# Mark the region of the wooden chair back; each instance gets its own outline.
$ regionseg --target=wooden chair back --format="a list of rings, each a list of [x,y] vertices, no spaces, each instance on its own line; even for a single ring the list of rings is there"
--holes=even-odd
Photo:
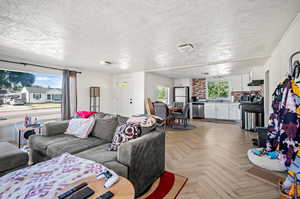
[[[155,112],[153,104],[150,98],[146,98],[145,101],[145,105],[146,113],[149,115],[155,115]]]

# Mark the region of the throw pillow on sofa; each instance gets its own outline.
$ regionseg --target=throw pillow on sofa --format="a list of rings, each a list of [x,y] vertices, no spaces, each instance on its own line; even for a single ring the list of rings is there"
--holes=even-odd
[[[113,151],[117,151],[119,146],[123,143],[127,142],[130,140],[135,139],[141,135],[141,131],[139,126],[135,124],[124,124],[122,125],[117,127],[116,131],[111,144],[108,150]]]
[[[91,136],[97,137],[105,141],[110,142],[112,142],[111,141],[113,137],[118,124],[116,116],[111,118],[107,119],[101,118],[103,119],[96,119],[95,122],[94,128],[91,134],[93,135]]]
[[[79,111],[75,113],[77,114],[76,115],[80,117],[81,118],[88,118],[97,112],[95,111]]]
[[[78,118],[74,118],[76,119],[71,119],[68,125],[68,127],[65,133],[65,134],[72,135],[73,135],[80,138],[87,138],[91,132],[94,126],[95,122],[95,120],[93,119],[88,119]]]

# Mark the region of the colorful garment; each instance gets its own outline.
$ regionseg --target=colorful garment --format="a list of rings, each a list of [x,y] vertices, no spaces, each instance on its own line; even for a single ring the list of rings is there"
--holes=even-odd
[[[294,81],[289,78],[277,87],[273,95],[273,100],[272,104],[273,112],[270,117],[268,125],[268,139],[266,151],[279,151],[279,158],[284,162],[285,166],[289,167],[295,158],[298,150],[298,145],[300,141],[299,136],[300,132],[298,131],[299,127],[299,121],[297,111],[300,106],[296,103],[297,93],[300,94],[300,90],[295,90],[298,88]]]

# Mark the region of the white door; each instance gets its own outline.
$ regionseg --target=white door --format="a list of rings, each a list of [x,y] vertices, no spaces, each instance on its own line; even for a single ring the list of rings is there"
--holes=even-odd
[[[114,95],[117,95],[117,105],[116,103],[117,109],[117,114],[124,116],[131,116],[134,107],[133,106],[134,102],[133,95],[133,89],[132,80],[130,79],[124,79],[122,80],[117,82],[117,90],[118,92]]]

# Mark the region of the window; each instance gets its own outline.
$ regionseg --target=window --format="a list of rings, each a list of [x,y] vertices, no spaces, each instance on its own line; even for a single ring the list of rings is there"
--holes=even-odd
[[[60,94],[52,94],[52,100],[54,101],[61,102],[62,99],[62,95]]]
[[[208,99],[221,99],[228,98],[229,96],[229,82],[227,81],[208,81],[207,84],[207,91]]]
[[[61,98],[62,92],[61,88],[62,82],[62,77],[60,72],[49,70],[49,74],[39,74],[35,73],[4,70],[0,70],[0,140],[6,140],[14,143],[18,143],[18,136],[11,136],[15,131],[10,132],[6,129],[15,129],[15,127],[24,127],[24,119],[26,115],[43,122],[51,120],[56,120],[61,118]],[[48,100],[52,96],[53,93],[56,101]]]
[[[41,94],[39,93],[33,93],[33,99],[37,100],[41,99]]]
[[[51,100],[51,94],[47,94],[47,100]]]
[[[169,104],[169,88],[167,87],[158,87],[157,90],[157,100],[161,101],[167,104]]]

